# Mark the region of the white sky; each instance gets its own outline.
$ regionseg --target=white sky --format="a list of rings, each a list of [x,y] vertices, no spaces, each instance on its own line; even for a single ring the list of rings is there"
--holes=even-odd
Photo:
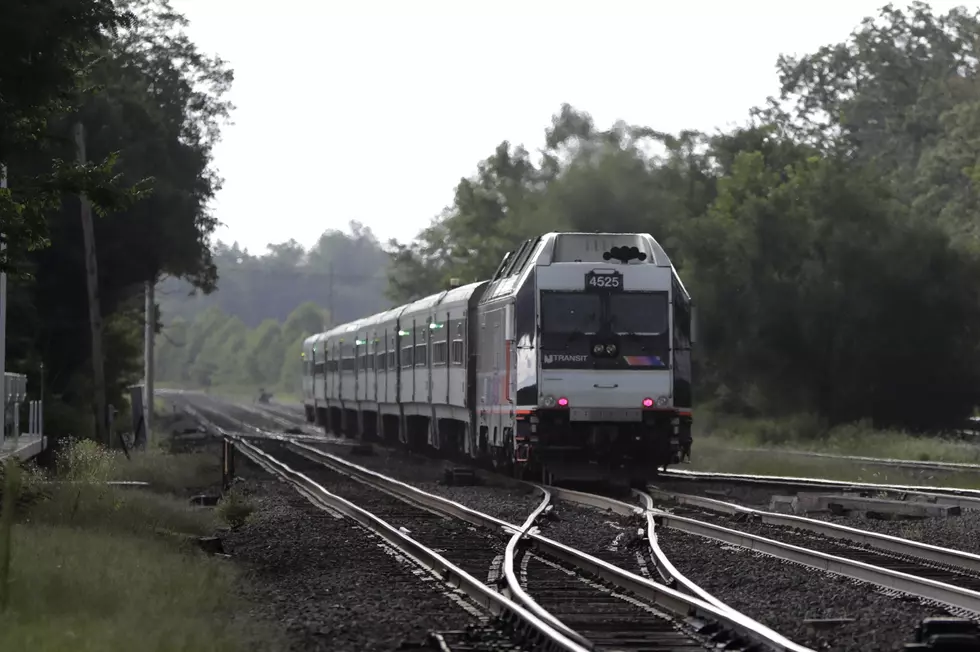
[[[841,40],[887,0],[832,0],[820,3],[795,0],[605,0],[589,3],[579,0],[359,0],[280,0],[273,4],[236,0],[170,0],[192,22],[188,32],[202,50],[228,59],[237,77],[230,97],[238,107],[216,150],[216,163],[226,182],[213,207],[222,226],[216,235],[260,253],[267,243],[294,239],[309,247],[326,228],[344,229],[352,218],[372,227],[379,239],[410,239],[452,200],[455,185],[504,138],[537,151],[551,117],[564,101],[591,113],[601,128],[619,119],[668,131],[723,127],[743,121],[750,109],[778,91],[774,64],[779,53],[802,54]],[[937,14],[964,3],[939,0],[931,3]]]

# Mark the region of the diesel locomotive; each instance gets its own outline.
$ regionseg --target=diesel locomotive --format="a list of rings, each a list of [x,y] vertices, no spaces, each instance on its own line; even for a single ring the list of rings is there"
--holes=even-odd
[[[690,460],[692,412],[692,346],[695,341],[695,310],[690,296],[662,246],[650,235],[634,233],[550,233],[528,240],[504,257],[491,279],[455,287],[312,336],[303,343],[303,391],[307,420],[344,436],[399,442],[412,449],[433,449],[442,455],[486,464],[531,479],[613,479],[641,483],[668,465]]]

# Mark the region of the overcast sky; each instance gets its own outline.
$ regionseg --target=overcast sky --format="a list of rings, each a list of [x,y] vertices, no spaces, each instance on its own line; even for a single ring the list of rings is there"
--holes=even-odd
[[[327,228],[344,228],[352,218],[369,225],[380,239],[409,239],[452,201],[454,185],[503,139],[537,150],[552,114],[565,102],[591,113],[602,128],[619,119],[672,132],[684,128],[708,130],[743,122],[749,109],[778,91],[774,64],[779,53],[807,53],[824,44],[843,41],[864,16],[872,15],[885,0],[831,0],[822,3],[780,0],[690,0],[667,3],[660,0],[495,0],[483,3],[477,0],[283,0],[270,4],[235,0],[172,0],[173,6],[191,20],[190,34],[201,49],[228,59],[237,76],[231,98],[238,107],[216,150],[216,163],[226,182],[213,207],[223,224],[216,237],[262,252],[266,244],[294,238],[307,247]],[[963,3],[942,0],[931,3],[937,13]]]

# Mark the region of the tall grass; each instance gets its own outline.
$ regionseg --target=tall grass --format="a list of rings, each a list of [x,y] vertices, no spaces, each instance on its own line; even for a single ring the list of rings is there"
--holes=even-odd
[[[700,445],[746,448],[760,447],[775,450],[784,449],[847,455],[909,460],[969,463],[980,463],[980,445],[968,441],[952,440],[937,436],[917,435],[899,430],[873,428],[868,421],[829,427],[813,416],[804,414],[781,418],[751,419],[727,416],[704,410],[695,413],[695,435]]]
[[[269,625],[243,618],[249,607],[236,596],[237,571],[232,562],[204,555],[194,544],[193,536],[211,534],[220,521],[216,511],[196,508],[174,494],[215,484],[216,478],[205,454],[168,455],[158,450],[134,455],[132,463],[90,441],[71,441],[57,453],[57,476],[45,479],[36,473],[24,474],[23,493],[35,495],[33,504],[20,500],[19,522],[10,529],[9,548],[11,558],[8,609],[0,615],[0,650],[69,651],[227,652],[250,649],[279,650],[284,648]],[[149,491],[106,486],[106,480],[136,475],[155,483]]]

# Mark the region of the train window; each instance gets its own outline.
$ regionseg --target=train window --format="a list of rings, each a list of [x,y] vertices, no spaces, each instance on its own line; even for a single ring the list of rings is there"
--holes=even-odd
[[[602,314],[601,298],[598,294],[578,292],[547,291],[541,293],[541,314],[542,332],[549,333],[595,333],[599,331]]]
[[[528,245],[521,255],[518,257],[508,275],[510,276],[522,273],[526,267],[531,255],[536,248],[541,236],[532,241],[528,241]]]
[[[507,252],[503,257],[497,269],[491,279],[493,281],[497,280],[501,275],[504,269],[512,257],[514,252]]]
[[[402,347],[401,352],[401,364],[402,368],[409,368],[413,366],[413,346],[410,345]]]
[[[440,341],[433,344],[432,357],[432,361],[433,365],[445,365],[447,361],[447,342],[443,341]]]
[[[376,369],[379,371],[385,371],[386,353],[384,352],[380,352],[376,354]]]
[[[623,292],[611,294],[609,300],[609,308],[611,327],[616,333],[629,333],[660,334],[666,332],[668,327],[668,297],[666,292]]]
[[[415,366],[424,367],[427,363],[427,345],[423,344],[415,346]]]
[[[502,270],[500,276],[501,278],[505,278],[511,275],[525,254],[529,244],[529,241],[525,241],[515,254],[510,259],[507,264]]]
[[[397,370],[396,357],[396,351],[392,350],[388,352],[387,369],[392,370]]]
[[[464,365],[464,342],[459,339],[454,339],[451,344],[451,361],[453,365]]]

